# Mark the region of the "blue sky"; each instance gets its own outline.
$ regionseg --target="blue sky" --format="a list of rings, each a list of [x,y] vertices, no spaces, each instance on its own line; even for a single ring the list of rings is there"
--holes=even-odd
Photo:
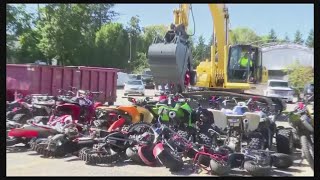
[[[275,30],[278,37],[283,38],[287,32],[290,39],[293,39],[296,30],[300,30],[304,39],[308,36],[309,31],[314,28],[314,13],[313,4],[227,4],[229,11],[231,28],[244,27],[248,27],[254,30],[259,35],[267,34],[272,27]],[[173,9],[178,7],[178,4],[116,4],[114,11],[121,13],[117,20],[117,21],[125,24],[129,21],[132,16],[139,15],[141,22],[141,26],[160,24],[169,25],[173,20]],[[212,25],[212,18],[208,6],[205,4],[192,4],[196,26],[196,31],[195,33],[196,37],[203,35],[208,42],[213,30]],[[193,23],[190,15],[189,28],[193,31]],[[32,5],[31,9],[33,9],[37,6]]]

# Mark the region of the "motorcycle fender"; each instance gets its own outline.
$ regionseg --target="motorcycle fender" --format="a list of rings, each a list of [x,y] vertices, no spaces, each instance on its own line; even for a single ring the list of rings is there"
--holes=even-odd
[[[36,131],[38,132],[38,136],[37,137],[41,138],[45,138],[49,136],[50,135],[57,134],[58,132],[57,130],[46,127],[41,127],[33,125],[34,126],[27,126],[24,128],[28,128],[30,130]]]
[[[30,138],[36,137],[38,136],[38,132],[34,130],[22,129],[18,128],[16,129],[12,129],[8,132],[8,136],[15,137],[21,137],[19,138],[23,137]]]
[[[95,108],[99,107],[104,105],[100,102],[95,102],[94,105],[94,109],[97,109]]]
[[[152,147],[148,146],[139,146],[138,149],[138,154],[142,161],[147,165],[151,166],[155,166],[156,162],[156,159],[154,159],[150,161],[144,156],[143,150],[145,150],[144,152],[148,151],[149,150],[151,149],[148,149],[153,147],[151,146]]]
[[[151,123],[154,118],[153,114],[148,110],[145,108],[137,106],[138,107],[136,107],[139,113],[143,114],[143,118],[144,117],[142,120],[142,121],[147,123]]]
[[[108,132],[112,132],[116,129],[124,125],[126,121],[125,120],[124,118],[121,118],[116,121],[109,127]]]
[[[153,149],[153,153],[154,157],[156,157],[164,150],[163,143],[158,143],[158,145],[157,143]]]
[[[135,106],[119,106],[118,109],[124,111],[126,111],[132,118],[132,123],[136,123],[140,121],[140,114],[136,108]]]
[[[181,109],[183,109],[190,113],[192,112],[192,108],[188,105],[190,104],[184,103],[181,107]]]

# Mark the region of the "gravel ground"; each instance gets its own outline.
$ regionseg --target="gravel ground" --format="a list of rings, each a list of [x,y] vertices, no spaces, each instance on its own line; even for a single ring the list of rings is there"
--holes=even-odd
[[[136,165],[130,161],[115,164],[107,166],[106,165],[92,166],[87,165],[76,157],[69,157],[58,159],[48,159],[40,157],[39,155],[22,147],[14,147],[10,148],[7,148],[6,158],[7,168],[7,176],[208,176],[204,171],[196,174],[191,169],[191,167],[186,165],[184,170],[178,173],[172,173],[167,169],[163,167],[151,167]],[[314,173],[305,160],[301,161],[300,154],[298,150],[294,155],[294,165],[286,170],[273,169],[272,176],[314,176]],[[123,94],[123,90],[118,89],[118,101],[114,104],[131,104],[124,98],[122,98]],[[239,169],[233,169],[230,175],[233,176],[251,176],[246,172]],[[153,96],[153,90],[147,90],[145,96]],[[288,123],[284,122],[277,122],[277,125],[288,126]],[[288,108],[293,108],[293,105],[288,105]]]

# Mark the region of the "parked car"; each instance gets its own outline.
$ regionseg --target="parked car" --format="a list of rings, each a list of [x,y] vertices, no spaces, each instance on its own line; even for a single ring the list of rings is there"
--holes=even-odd
[[[130,80],[141,80],[141,75],[137,74],[130,74],[128,75]]]
[[[145,88],[152,89],[156,88],[155,87],[155,86],[152,75],[148,75],[144,74],[145,75],[141,75],[141,79],[143,82],[145,86]]]
[[[117,82],[117,87],[124,87],[124,84],[130,80],[129,75],[127,73],[119,72],[117,73],[118,77]]]
[[[294,94],[294,90],[293,89],[289,87],[289,85],[288,81],[283,80],[279,80],[271,79],[273,80],[268,80],[268,86],[266,90],[264,91],[264,95],[268,97],[277,97],[286,100],[286,102],[292,103],[293,101]]]
[[[129,94],[141,94],[143,97],[145,93],[145,87],[142,80],[129,80],[126,84],[125,82],[124,91],[125,91],[124,94],[125,96]]]

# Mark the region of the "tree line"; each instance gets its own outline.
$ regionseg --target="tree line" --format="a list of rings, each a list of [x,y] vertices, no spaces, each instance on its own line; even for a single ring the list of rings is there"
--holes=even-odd
[[[127,24],[123,24],[115,22],[121,14],[113,10],[114,4],[47,4],[42,7],[38,7],[35,13],[26,12],[26,5],[13,5],[7,4],[6,9],[6,40],[7,62],[22,63],[33,63],[37,60],[45,61],[50,65],[55,58],[58,65],[73,65],[109,67],[124,69],[130,72],[139,72],[148,66],[147,59],[147,55],[148,47],[156,36],[164,36],[168,28],[168,25],[152,25],[141,28],[139,16],[133,16]],[[252,30],[248,28],[235,28],[230,33],[230,41],[232,44],[241,43],[252,43],[261,44],[271,42],[277,42],[290,41],[287,35],[284,39],[277,38],[273,28],[267,36],[259,36]],[[196,38],[191,37],[191,44],[195,61],[194,66],[200,63],[200,61],[210,57],[210,46],[214,38],[211,38],[207,45],[203,36]],[[299,44],[304,44],[309,47],[313,47],[314,42],[313,37],[314,32],[311,30],[307,39],[304,41],[300,31],[296,32],[293,42]]]

